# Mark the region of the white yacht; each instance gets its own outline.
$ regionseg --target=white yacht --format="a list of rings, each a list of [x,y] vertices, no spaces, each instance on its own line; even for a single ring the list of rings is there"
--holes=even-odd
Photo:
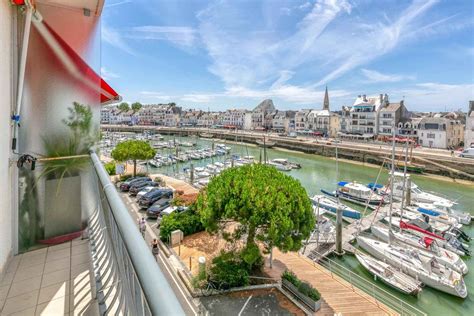
[[[273,160],[266,163],[274,167],[278,170],[283,171],[290,171],[293,169],[290,166],[282,164],[273,161]]]
[[[396,268],[429,286],[449,294],[463,298],[466,298],[468,294],[464,280],[461,274],[451,269],[446,267],[438,262],[435,257],[424,257],[418,249],[408,248],[375,240],[367,237],[357,236],[357,243],[366,251],[375,257],[387,263],[392,265]]]
[[[280,158],[276,158],[278,159],[272,159],[271,162],[277,164],[283,165],[284,166],[289,167],[292,169],[300,169],[301,167],[301,165],[297,163],[290,162],[286,159]]]
[[[441,249],[437,242],[434,238],[426,237],[420,237],[407,233],[393,231],[392,234],[394,240],[398,243],[402,243],[418,249],[427,256],[435,256],[438,261],[448,267],[464,275],[468,273],[468,268],[466,264],[457,253],[446,249]],[[389,229],[378,225],[371,226],[371,231],[374,236],[385,242],[389,242]]]
[[[453,205],[451,203],[447,203],[442,201],[438,201],[433,203],[424,203],[420,202],[415,203],[415,205],[426,210],[430,210],[432,211],[441,213],[457,219],[459,223],[466,225],[470,225],[473,218],[470,213],[466,212],[462,213],[453,209]]]

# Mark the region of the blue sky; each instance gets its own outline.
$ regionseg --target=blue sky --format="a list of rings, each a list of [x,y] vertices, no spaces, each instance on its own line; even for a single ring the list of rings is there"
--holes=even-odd
[[[102,74],[127,102],[162,103],[174,102],[185,107],[216,110],[228,108],[252,108],[265,98],[272,98],[278,109],[321,108],[325,86],[328,86],[332,109],[339,109],[343,105],[350,105],[358,94],[376,95],[386,92],[394,103],[404,98],[409,110],[432,111],[467,109],[468,100],[474,100],[474,0],[426,0],[420,1],[398,0],[274,0],[264,1],[240,0],[227,1],[156,0],[107,0],[102,15]]]

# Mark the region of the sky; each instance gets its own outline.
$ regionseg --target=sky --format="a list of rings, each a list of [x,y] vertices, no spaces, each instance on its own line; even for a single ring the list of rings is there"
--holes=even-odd
[[[339,110],[342,105],[352,105],[357,95],[371,95],[388,94],[391,102],[403,100],[410,111],[424,111],[467,110],[469,100],[474,100],[474,0],[273,0],[263,1],[245,0],[219,1],[189,0],[106,0],[102,13],[101,30],[102,75],[123,97],[126,102],[163,103],[174,102],[183,107],[216,110],[235,108],[251,109],[264,99],[272,98],[277,109],[322,108],[325,86],[329,91],[331,110]]]

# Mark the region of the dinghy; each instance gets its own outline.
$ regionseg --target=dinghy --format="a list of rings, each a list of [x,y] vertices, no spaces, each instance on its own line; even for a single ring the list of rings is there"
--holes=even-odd
[[[361,218],[361,213],[358,211],[338,202],[337,200],[329,198],[325,196],[321,195],[316,195],[311,198],[311,200],[314,206],[318,206],[326,211],[330,214],[335,216],[338,208],[341,208],[343,212],[342,213],[343,218],[356,219],[356,220]]]

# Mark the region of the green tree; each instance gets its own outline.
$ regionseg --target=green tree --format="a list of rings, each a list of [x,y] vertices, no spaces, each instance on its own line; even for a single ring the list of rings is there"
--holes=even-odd
[[[138,102],[134,102],[133,104],[132,102],[131,109],[135,112],[139,111],[142,107],[142,104]]]
[[[225,222],[232,221],[240,222],[240,226],[227,238],[231,241],[239,240],[246,235],[246,244],[242,252],[244,261],[250,266],[258,262],[259,257],[255,255],[255,245],[257,241],[262,241],[269,252],[274,246],[283,251],[295,251],[301,248],[303,240],[307,239],[314,226],[315,221],[310,200],[305,189],[301,185],[299,181],[278,171],[274,167],[260,164],[253,164],[226,170],[211,180],[206,190],[201,193],[197,201],[197,209],[201,216],[201,220],[207,231],[214,233],[220,230]]]
[[[129,160],[133,160],[134,168],[133,175],[136,176],[136,164],[137,160],[146,160],[151,159],[155,156],[156,152],[146,141],[134,140],[128,140],[118,144],[111,153],[114,160],[122,162]]]
[[[130,110],[130,107],[128,103],[127,102],[123,102],[119,104],[118,109],[123,112],[126,112]]]
[[[176,103],[175,102],[171,102],[167,104],[171,106],[176,106]]]

